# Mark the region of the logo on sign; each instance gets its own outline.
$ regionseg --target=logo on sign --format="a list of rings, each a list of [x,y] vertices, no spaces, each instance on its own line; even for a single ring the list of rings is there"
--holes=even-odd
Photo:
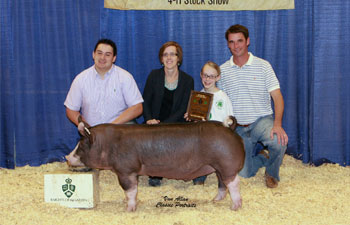
[[[69,198],[74,194],[75,190],[75,185],[71,184],[72,183],[72,179],[68,178],[65,180],[66,184],[62,185],[62,190],[65,195]]]

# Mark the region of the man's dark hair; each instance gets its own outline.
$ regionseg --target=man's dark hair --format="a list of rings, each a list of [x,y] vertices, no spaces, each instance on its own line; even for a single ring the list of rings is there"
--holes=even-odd
[[[113,56],[116,56],[117,54],[117,47],[116,45],[112,40],[108,39],[100,39],[96,44],[94,50],[95,53],[96,51],[96,50],[99,44],[105,44],[110,45],[113,49]]]
[[[245,26],[239,24],[233,25],[228,29],[227,30],[225,34],[225,37],[228,42],[228,38],[229,34],[234,33],[242,33],[244,36],[246,40],[247,40],[249,36],[249,32],[247,28]]]

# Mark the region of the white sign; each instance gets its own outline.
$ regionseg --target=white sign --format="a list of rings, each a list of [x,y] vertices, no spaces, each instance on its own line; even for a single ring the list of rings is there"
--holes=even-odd
[[[98,171],[95,171],[83,173],[78,173],[67,171],[58,171],[51,174],[44,174],[44,190],[45,202],[53,203],[57,203],[64,206],[72,208],[91,208],[95,207],[99,199],[98,184]]]
[[[104,7],[107,8],[123,10],[221,10],[226,11],[249,10],[272,10],[291,9],[295,8],[294,4],[294,0],[104,0]]]

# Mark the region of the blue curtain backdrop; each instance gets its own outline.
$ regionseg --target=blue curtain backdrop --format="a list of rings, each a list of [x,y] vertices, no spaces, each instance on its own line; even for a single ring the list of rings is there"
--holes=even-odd
[[[40,0],[10,0],[1,2],[1,115],[1,151],[0,166],[10,168],[27,165],[38,166],[48,162],[64,160],[63,156],[71,149],[78,137],[73,125],[65,118],[64,100],[71,83],[76,74],[93,63],[91,56],[92,52],[92,47],[99,38],[100,22],[100,3],[96,1],[66,1],[56,0],[52,1]]]
[[[14,93],[13,86],[14,80],[12,76],[14,74],[14,70],[13,66],[14,62],[12,50],[13,44],[13,36],[12,27],[10,26],[12,18],[11,5],[7,2],[1,1],[0,4],[0,96],[1,100],[0,105],[1,105],[0,112],[0,126],[0,167],[13,168],[15,163],[14,154]]]
[[[0,167],[12,168],[27,165],[37,166],[48,162],[64,160],[63,156],[72,150],[79,136],[75,127],[66,117],[63,102],[72,81],[79,72],[93,64],[92,53],[96,41],[100,38],[111,38],[118,44],[117,64],[131,72],[142,92],[148,74],[152,69],[161,67],[158,58],[158,50],[164,42],[171,40],[179,42],[184,51],[184,60],[181,68],[194,77],[196,90],[202,89],[199,74],[202,65],[209,59],[221,64],[231,57],[224,36],[226,29],[231,25],[239,23],[248,27],[250,31],[251,44],[249,48],[252,53],[269,61],[272,65],[281,83],[281,88],[285,101],[284,126],[290,138],[287,152],[305,163],[312,163],[318,165],[324,162],[333,162],[342,165],[350,165],[350,86],[350,43],[350,1],[335,0],[331,2],[324,0],[295,0],[295,10],[257,11],[124,11],[103,8],[103,0],[76,0],[5,0],[0,3],[0,45],[1,68],[0,78],[1,92]]]

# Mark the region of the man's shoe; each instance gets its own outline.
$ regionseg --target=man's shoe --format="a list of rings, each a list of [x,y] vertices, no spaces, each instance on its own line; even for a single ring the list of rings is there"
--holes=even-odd
[[[204,185],[205,179],[206,181],[207,176],[201,176],[199,177],[198,177],[194,179],[193,180],[193,185]]]
[[[271,176],[267,173],[265,171],[265,178],[266,186],[269,188],[276,188],[278,185],[278,180]]]
[[[200,180],[195,180],[197,181],[193,181],[193,185],[204,185],[204,181]]]

